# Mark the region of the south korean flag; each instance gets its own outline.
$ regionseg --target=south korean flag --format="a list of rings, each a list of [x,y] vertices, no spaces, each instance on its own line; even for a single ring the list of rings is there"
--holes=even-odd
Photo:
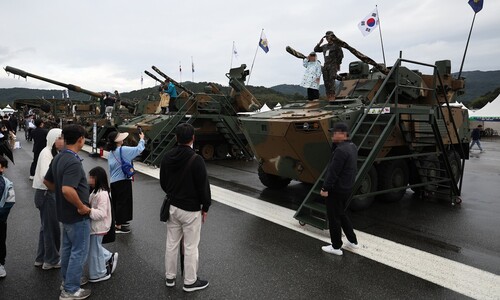
[[[379,23],[379,21],[377,9],[374,9],[371,13],[364,18],[358,25],[358,27],[362,34],[365,36],[369,34],[373,31],[375,30]]]

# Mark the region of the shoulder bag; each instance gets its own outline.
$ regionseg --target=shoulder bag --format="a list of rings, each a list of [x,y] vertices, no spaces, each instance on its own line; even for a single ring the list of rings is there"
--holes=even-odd
[[[127,178],[131,178],[136,172],[134,167],[132,161],[130,163],[125,161],[123,158],[122,153],[122,147],[120,147],[120,159],[119,161],[113,151],[112,153],[115,158],[120,164],[122,171]]]
[[[171,213],[169,211],[171,202],[174,196],[173,197],[174,192],[169,194],[165,195],[165,197],[162,205],[160,211],[160,221],[163,222],[167,222]],[[173,191],[177,191],[179,187],[180,184],[184,178],[188,170],[192,164],[194,160],[197,155],[193,154],[183,171],[182,175],[179,178],[176,185],[174,187]]]

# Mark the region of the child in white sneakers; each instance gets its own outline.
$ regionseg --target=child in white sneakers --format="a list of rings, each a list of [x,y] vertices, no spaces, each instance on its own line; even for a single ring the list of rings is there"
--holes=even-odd
[[[102,246],[102,241],[104,236],[110,229],[112,221],[112,216],[110,199],[109,195],[110,191],[106,171],[101,167],[96,167],[89,171],[89,177],[88,181],[91,191],[89,200],[91,208],[90,216],[91,220],[91,231],[89,255],[88,261],[89,269],[89,282],[98,282],[108,280],[116,267],[118,259],[118,253],[112,253]]]

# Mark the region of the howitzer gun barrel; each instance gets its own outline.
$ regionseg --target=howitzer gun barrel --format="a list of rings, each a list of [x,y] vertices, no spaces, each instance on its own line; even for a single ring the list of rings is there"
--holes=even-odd
[[[164,81],[160,79],[153,74],[146,70],[144,72],[153,79],[159,82],[163,82]]]
[[[191,96],[195,93],[185,87],[181,84],[177,82],[173,79],[154,66],[151,68],[163,77],[171,82],[177,87],[183,90]]]
[[[73,91],[87,94],[98,98],[102,98],[104,96],[100,93],[99,93],[87,90],[75,85],[71,84],[67,84],[54,80],[30,73],[23,70],[8,66],[4,68],[6,72],[14,74],[24,78],[30,77],[43,81],[67,88],[69,90]]]
[[[360,52],[356,49],[351,46],[344,41],[340,39],[332,33],[331,35],[334,40],[335,41],[342,47],[348,50],[349,51],[355,56],[362,61],[368,64],[373,66],[381,72],[386,75],[389,73],[389,69],[388,69],[384,66],[375,62],[374,60]]]

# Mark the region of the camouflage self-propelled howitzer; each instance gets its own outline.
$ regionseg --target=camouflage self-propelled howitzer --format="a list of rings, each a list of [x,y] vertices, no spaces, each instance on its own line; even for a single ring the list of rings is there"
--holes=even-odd
[[[103,144],[108,133],[116,128],[110,124],[109,120],[107,120],[101,115],[104,113],[99,110],[99,101],[103,101],[104,93],[91,91],[72,84],[68,84],[27,72],[23,70],[8,66],[6,66],[5,71],[19,76],[25,78],[30,77],[56,85],[63,87],[71,91],[87,94],[87,95],[91,96],[91,100],[86,102],[73,105],[65,117],[70,123],[80,124],[86,128],[87,132],[87,137],[90,141],[92,137],[92,130],[94,121],[97,125],[98,131],[97,141],[99,146]],[[125,116],[116,114],[118,119]],[[115,120],[118,124],[119,120]]]
[[[319,228],[327,228],[325,198],[319,197],[326,166],[330,158],[331,146],[329,129],[342,120],[350,126],[350,137],[358,148],[358,171],[354,188],[350,199],[351,209],[367,209],[376,197],[383,201],[396,201],[402,198],[408,187],[422,196],[431,196],[448,200],[454,204],[460,202],[461,186],[465,161],[468,157],[469,127],[467,110],[449,106],[464,90],[464,80],[452,78],[450,60],[438,61],[433,65],[400,59],[389,69],[375,63],[354,49],[354,54],[364,61],[351,62],[348,74],[344,74],[334,101],[313,100],[286,105],[281,109],[241,118],[245,134],[260,164],[258,172],[262,183],[271,188],[285,188],[292,179],[314,185],[295,215],[302,224],[309,224]],[[410,69],[409,65],[431,70],[429,75]],[[337,39],[348,51],[354,48]],[[364,60],[374,65],[372,70]]]
[[[156,66],[151,67],[161,76],[174,84],[180,91],[175,104],[177,110],[166,114],[146,114],[135,118],[119,126],[119,130],[136,133],[139,127],[145,134],[147,141],[146,149],[143,155],[144,162],[150,164],[158,166],[164,154],[176,144],[174,131],[179,123],[191,123],[196,130],[195,148],[206,160],[228,158],[226,157],[253,159],[254,156],[240,128],[238,113],[243,112],[250,112],[260,108],[261,104],[257,100],[248,90],[244,84],[247,75],[246,64],[240,67],[231,69],[227,76],[232,89],[229,95],[222,93],[215,84],[210,84],[203,93],[194,93],[162,72]],[[150,72],[144,71],[147,75],[158,81],[163,82]]]

